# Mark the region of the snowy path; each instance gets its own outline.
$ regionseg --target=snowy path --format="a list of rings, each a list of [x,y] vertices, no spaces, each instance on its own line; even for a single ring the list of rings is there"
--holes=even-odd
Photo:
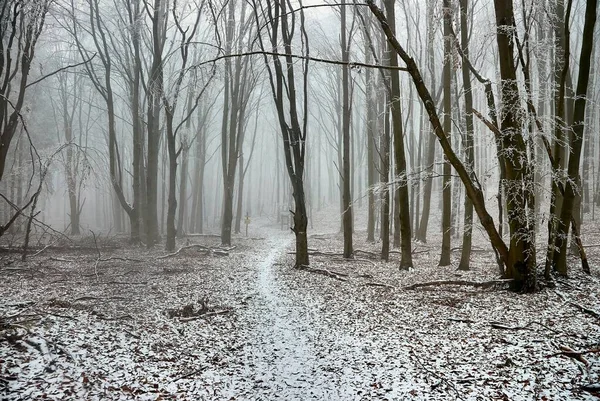
[[[342,327],[336,326],[339,321],[331,316],[329,308],[334,300],[324,299],[300,277],[298,272],[290,269],[287,263],[283,265],[278,263],[293,241],[293,237],[268,239],[267,251],[258,256],[261,260],[256,266],[256,291],[240,319],[245,328],[247,336],[241,357],[246,385],[244,393],[239,393],[239,383],[230,395],[253,400],[279,399],[286,400],[322,400],[383,399],[392,389],[388,386],[384,387],[378,379],[381,372],[375,372],[372,368],[374,359],[379,359],[372,336],[363,333],[359,337],[351,324]],[[392,361],[382,363],[397,372],[398,364]],[[320,280],[321,276],[313,277],[310,272],[308,277]]]
[[[316,387],[315,379],[322,377],[322,372],[318,372],[318,355],[314,345],[315,333],[311,316],[298,305],[278,282],[275,270],[278,266],[276,262],[291,242],[291,238],[270,240],[268,253],[258,267],[258,278],[256,284],[257,295],[249,306],[245,318],[252,326],[245,352],[247,372],[255,382],[253,395],[259,399],[266,396],[284,399],[319,399],[335,390],[322,387],[321,383]]]

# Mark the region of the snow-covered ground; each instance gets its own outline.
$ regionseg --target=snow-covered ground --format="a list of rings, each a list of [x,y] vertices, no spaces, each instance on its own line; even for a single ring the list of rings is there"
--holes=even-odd
[[[479,242],[480,251],[473,253],[473,271],[458,273],[454,267],[437,268],[438,249],[426,244],[415,244],[415,270],[403,273],[397,269],[397,253],[387,264],[368,253],[358,254],[355,261],[345,261],[336,255],[342,248],[341,236],[335,232],[338,224],[325,212],[316,219],[309,246],[326,254],[311,256],[311,267],[335,273],[336,277],[293,268],[293,236],[272,221],[254,219],[249,238],[236,237],[228,256],[195,248],[183,249],[179,254],[161,259],[165,251],[116,246],[104,248],[100,262],[95,251],[47,250],[23,264],[16,255],[3,254],[0,278],[0,398],[8,400],[142,400],[171,399],[194,400],[366,400],[377,399],[400,400],[584,400],[598,397],[581,387],[600,382],[600,319],[580,310],[579,306],[600,312],[598,249],[589,249],[593,276],[579,274],[575,258],[572,278],[560,280],[555,288],[545,288],[535,295],[512,294],[500,286],[484,289],[461,286],[440,286],[405,289],[410,284],[446,279],[485,281],[497,278],[493,257]],[[364,242],[364,233],[356,232],[355,249],[377,253],[379,245]],[[193,237],[187,240],[217,249],[219,238]]]

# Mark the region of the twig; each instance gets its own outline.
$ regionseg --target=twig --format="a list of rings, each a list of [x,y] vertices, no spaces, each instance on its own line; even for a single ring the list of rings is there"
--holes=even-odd
[[[223,310],[213,311],[199,314],[199,315],[188,317],[180,317],[179,320],[181,322],[187,322],[209,317],[219,315],[230,313],[233,310],[229,309],[225,309]]]
[[[396,288],[395,286],[383,283],[375,282],[368,282],[363,285],[377,287],[381,287],[390,289],[394,289]]]
[[[446,320],[455,322],[466,323],[471,324],[476,323],[476,322],[470,319],[456,318],[447,318]]]
[[[176,382],[176,381],[187,378],[193,376],[194,376],[203,372],[208,368],[206,367],[204,367],[197,370],[191,372],[182,376],[176,378],[171,381],[170,383]]]
[[[566,356],[573,359],[577,360],[587,366],[590,363],[582,355],[600,353],[600,348],[598,348],[582,351],[576,351],[566,346],[560,346],[561,351],[545,356],[548,358],[558,356]]]
[[[600,313],[596,311],[585,307],[572,301],[568,301],[569,304],[576,307],[577,308],[581,311],[587,314],[596,318],[596,319],[600,319]]]
[[[75,262],[75,260],[66,259],[57,257],[51,257],[48,259],[52,261],[69,262]],[[36,254],[32,255],[35,256],[35,255]]]
[[[443,382],[454,391],[459,399],[464,400],[464,399],[451,381],[431,370],[426,367],[418,357],[412,348],[411,350],[410,348],[409,355],[410,353],[413,357],[425,372],[435,377],[442,382]]]
[[[172,253],[157,257],[157,259],[165,259],[171,257],[176,256],[182,252],[183,251],[188,249],[199,248],[202,250],[209,252],[212,249],[203,245],[197,244],[192,244],[194,245],[184,246],[180,247],[177,251]]]
[[[138,262],[140,263],[144,261],[143,260],[134,258],[120,257],[110,257],[106,258],[99,259],[99,261],[104,262],[105,262],[113,260],[127,261]]]

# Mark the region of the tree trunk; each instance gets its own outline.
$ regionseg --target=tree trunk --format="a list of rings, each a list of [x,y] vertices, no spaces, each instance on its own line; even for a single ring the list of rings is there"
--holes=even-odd
[[[472,111],[473,105],[473,101],[470,72],[466,65],[466,60],[469,56],[469,52],[468,48],[469,42],[468,28],[467,24],[468,0],[459,0],[460,12],[461,34],[461,45],[463,52],[463,66],[462,71],[463,85],[463,89],[465,100],[465,120],[466,130],[464,143],[466,160],[465,167],[469,170],[473,171],[474,167],[473,133],[473,115]],[[459,266],[459,270],[469,270],[472,241],[473,204],[465,193],[464,204],[464,227],[462,248]]]
[[[569,158],[568,171],[569,180],[566,185],[556,238],[556,248],[558,252],[555,256],[555,267],[559,274],[567,275],[566,253],[567,241],[575,197],[579,191],[578,184],[579,170],[585,122],[586,97],[590,73],[591,57],[594,44],[593,39],[583,40],[579,63],[579,73],[573,117],[573,132],[571,144],[571,154]],[[583,38],[593,38],[596,19],[596,12],[597,0],[588,0],[586,4],[585,18]]]
[[[396,180],[398,183],[397,196],[398,196],[396,213],[399,217],[398,221],[401,240],[401,256],[400,269],[408,269],[412,268],[412,250],[411,248],[412,238],[410,222],[410,213],[406,161],[400,97],[400,85],[399,72],[396,70],[390,72],[391,76],[391,103],[390,103],[392,118],[394,141],[395,171]],[[394,8],[395,0],[387,0],[386,3],[391,33],[395,35],[395,15]],[[393,67],[398,67],[397,53],[392,53],[389,59],[389,65]]]
[[[343,223],[344,245],[343,254],[344,258],[353,258],[354,254],[353,245],[353,228],[351,184],[350,154],[351,150],[350,146],[350,123],[351,115],[349,85],[349,66],[346,64],[342,67],[342,144],[343,151],[342,162],[342,182],[343,186],[342,195],[342,217]],[[346,21],[346,5],[341,5],[341,40],[342,62],[348,64],[349,50],[347,42]]]
[[[450,142],[452,121],[451,88],[452,39],[451,36],[452,12],[450,5],[449,0],[444,0],[443,5],[444,47],[443,88],[443,97],[444,117],[443,122],[445,135]],[[447,266],[451,264],[451,207],[452,203],[451,194],[451,167],[446,157],[444,157],[443,169],[442,194],[442,246],[440,259],[438,265],[441,266]]]
[[[177,205],[176,194],[177,190],[176,186],[177,170],[177,162],[176,139],[173,124],[173,110],[166,111],[167,138],[168,164],[169,168],[168,173],[168,195],[166,227],[166,244],[165,249],[172,252],[175,248],[175,243],[176,233],[175,220]]]

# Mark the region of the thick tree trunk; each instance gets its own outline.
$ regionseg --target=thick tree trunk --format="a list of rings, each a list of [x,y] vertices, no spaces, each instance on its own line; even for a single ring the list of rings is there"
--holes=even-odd
[[[152,17],[152,63],[149,75],[147,94],[147,159],[146,182],[146,211],[145,222],[147,247],[151,247],[159,241],[158,204],[158,169],[161,131],[160,124],[161,97],[163,93],[163,70],[162,55],[164,44],[166,39],[163,27],[165,8],[164,0],[154,0],[154,9]]]
[[[528,219],[532,218],[534,205],[528,204],[528,192],[533,191],[533,183],[529,181],[527,172],[528,168],[528,162],[527,147],[521,132],[519,87],[517,83],[512,32],[514,25],[514,15],[512,1],[495,0],[495,6],[497,29],[497,38],[501,76],[502,116],[500,125],[502,133],[502,146],[507,155],[505,159],[507,184],[506,189],[510,195],[507,200],[507,213],[509,222],[510,236],[509,261],[506,272],[507,276],[515,281],[510,285],[513,289],[527,292],[534,291],[536,287],[536,273],[531,262],[535,257],[535,243],[533,242]]]

